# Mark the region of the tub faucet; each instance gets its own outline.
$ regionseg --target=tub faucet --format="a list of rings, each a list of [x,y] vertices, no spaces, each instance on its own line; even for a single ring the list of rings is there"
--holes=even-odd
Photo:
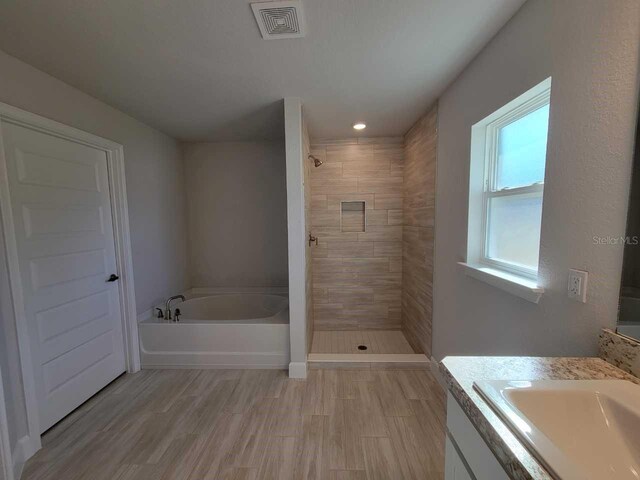
[[[184,302],[185,300],[185,296],[183,295],[176,295],[167,299],[166,303],[165,312],[165,318],[166,320],[170,320],[172,319],[171,310],[171,302],[174,300],[179,299]]]

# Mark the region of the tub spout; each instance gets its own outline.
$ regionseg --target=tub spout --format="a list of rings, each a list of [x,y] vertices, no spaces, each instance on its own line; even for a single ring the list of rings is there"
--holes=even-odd
[[[183,295],[176,295],[167,299],[166,303],[165,312],[165,319],[170,320],[172,319],[171,308],[171,301],[179,299],[184,302],[185,300],[185,296]]]

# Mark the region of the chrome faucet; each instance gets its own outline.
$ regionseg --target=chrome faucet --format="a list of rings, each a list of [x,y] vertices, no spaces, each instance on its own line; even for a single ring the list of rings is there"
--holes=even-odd
[[[183,301],[184,303],[185,299],[185,295],[176,295],[167,299],[166,303],[165,312],[165,318],[166,320],[170,320],[172,319],[171,310],[171,302],[174,300],[179,299]]]

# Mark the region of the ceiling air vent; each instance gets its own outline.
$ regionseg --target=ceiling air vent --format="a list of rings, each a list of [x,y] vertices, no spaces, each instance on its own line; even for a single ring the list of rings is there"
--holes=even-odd
[[[251,3],[251,6],[261,33],[264,39],[282,39],[303,37],[305,33],[305,28],[301,1],[274,1],[270,2]]]

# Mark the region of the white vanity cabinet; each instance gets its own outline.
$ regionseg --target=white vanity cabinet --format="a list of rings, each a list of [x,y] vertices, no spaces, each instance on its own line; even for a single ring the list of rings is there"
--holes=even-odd
[[[508,476],[467,416],[452,395],[448,392],[447,405],[447,428],[445,470],[445,480],[509,480]]]
[[[445,480],[473,480],[473,478],[469,472],[468,468],[449,437],[448,435],[446,439],[445,462]]]

